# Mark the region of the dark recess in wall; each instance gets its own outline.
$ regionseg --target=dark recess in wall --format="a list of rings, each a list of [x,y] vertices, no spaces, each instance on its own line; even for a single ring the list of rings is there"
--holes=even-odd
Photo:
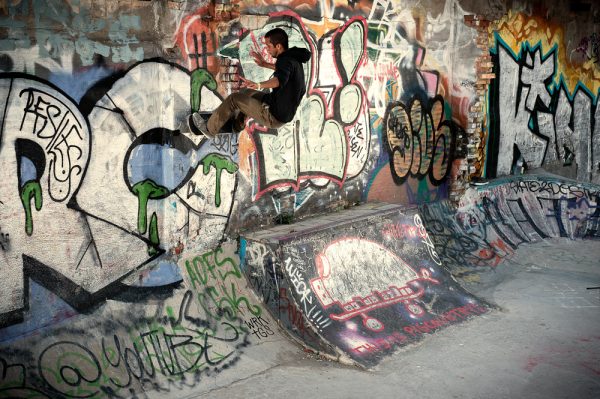
[[[571,12],[580,13],[588,12],[591,11],[591,1],[588,1],[576,0],[574,1],[570,1],[569,3]]]

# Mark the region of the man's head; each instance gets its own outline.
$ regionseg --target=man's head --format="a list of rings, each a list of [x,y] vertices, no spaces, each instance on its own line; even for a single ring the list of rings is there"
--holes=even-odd
[[[267,50],[272,57],[276,58],[282,53],[288,49],[288,37],[286,33],[283,29],[279,28],[275,28],[265,33],[265,42]]]

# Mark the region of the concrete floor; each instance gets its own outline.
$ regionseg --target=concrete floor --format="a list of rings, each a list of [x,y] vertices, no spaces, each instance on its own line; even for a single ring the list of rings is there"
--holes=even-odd
[[[399,351],[382,362],[374,370],[365,371],[316,358],[291,347],[281,352],[287,343],[280,343],[276,362],[272,366],[249,377],[200,395],[181,396],[188,398],[364,398],[575,398],[600,398],[600,291],[586,288],[600,286],[600,241],[560,241],[540,243],[519,249],[511,260],[505,261],[494,270],[482,272],[482,282],[468,287],[473,292],[498,305],[500,309],[462,324],[449,327],[426,338],[419,343]],[[256,351],[271,351],[267,345]]]

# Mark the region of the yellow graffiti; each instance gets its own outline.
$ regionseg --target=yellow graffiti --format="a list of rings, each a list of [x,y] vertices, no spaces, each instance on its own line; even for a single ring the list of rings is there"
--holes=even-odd
[[[561,75],[569,91],[573,93],[579,81],[596,94],[600,88],[600,69],[591,59],[581,64],[572,63],[569,57],[570,53],[565,44],[566,42],[564,32],[562,27],[550,24],[543,18],[536,16],[529,16],[522,13],[515,13],[509,12],[505,17],[489,27],[490,41],[494,38],[493,31],[497,32],[505,43],[517,54],[520,52],[522,44],[526,42],[533,46],[539,43],[544,54],[557,45],[557,57],[555,81],[558,85]],[[496,44],[490,43],[490,48]]]
[[[328,32],[337,29],[341,27],[343,23],[339,21],[330,19],[325,17],[318,21],[304,21],[305,26],[319,38]]]

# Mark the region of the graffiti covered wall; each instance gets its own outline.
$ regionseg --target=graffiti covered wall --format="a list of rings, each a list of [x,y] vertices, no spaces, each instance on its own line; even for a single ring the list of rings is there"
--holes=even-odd
[[[102,2],[53,0],[49,1],[11,1],[0,5],[0,94],[1,231],[0,364],[0,396],[77,397],[140,397],[151,391],[183,393],[186,389],[212,389],[204,375],[219,375],[218,381],[226,381],[234,368],[243,374],[245,354],[257,343],[278,339],[274,321],[247,293],[234,244],[227,240],[243,228],[271,224],[284,214],[299,218],[374,199],[413,203],[447,197],[457,145],[471,93],[457,82],[470,79],[470,68],[455,63],[450,48],[463,48],[465,55],[474,56],[468,28],[456,25],[465,12],[453,1],[421,8],[399,2],[316,2],[313,7],[292,7],[269,2]],[[192,111],[212,111],[238,87],[239,76],[264,82],[271,75],[252,61],[251,51],[266,54],[263,34],[275,27],[284,27],[292,45],[309,49],[313,56],[305,68],[307,91],[293,121],[273,132],[250,119],[240,134],[223,134],[213,141],[189,132],[188,117]],[[299,335],[317,340],[290,296],[282,295],[278,312],[299,328]],[[395,10],[400,6],[405,16],[416,13],[411,23],[400,22]]]
[[[596,240],[600,234],[600,214],[598,186],[560,179],[555,177],[525,176],[511,179],[499,179],[489,186],[469,189],[456,211],[445,203],[425,204],[420,207],[426,227],[430,231],[441,259],[452,271],[455,276],[471,281],[477,281],[480,275],[487,271],[496,269],[505,259],[510,259],[519,247],[554,239],[576,240],[581,239]]]
[[[577,46],[564,49],[565,35],[540,39],[541,32],[554,32],[525,5],[511,14],[503,4],[452,0],[294,1],[166,1],[13,0],[0,3],[0,266],[0,396],[127,397],[206,384],[199,376],[220,373],[244,362],[244,354],[255,343],[276,338],[273,320],[246,294],[235,251],[228,240],[244,229],[307,217],[371,200],[413,204],[445,199],[465,185],[469,172],[466,161],[472,108],[477,100],[475,60],[483,54],[475,40],[477,32],[463,23],[468,14],[490,12],[497,20],[490,33],[497,78],[490,88],[487,139],[479,141],[488,169],[508,174],[520,158],[530,167],[556,165],[565,170],[576,164],[578,179],[598,179],[597,158],[597,32],[576,38]],[[292,45],[309,49],[313,57],[304,69],[307,89],[294,120],[273,132],[250,118],[240,134],[222,134],[212,141],[186,130],[191,111],[212,111],[239,86],[239,76],[264,81],[271,75],[252,61],[252,50],[267,56],[263,35],[274,27],[284,27]],[[277,309],[305,336],[311,335],[291,297]],[[574,70],[565,58],[582,67]]]
[[[542,168],[550,172],[582,181],[598,183],[600,176],[600,129],[597,98],[600,87],[600,68],[598,64],[598,28],[593,19],[600,11],[594,2],[579,5],[583,10],[578,10],[573,4],[556,10],[515,11],[510,13],[490,26],[490,52],[494,62],[495,79],[490,87],[488,100],[489,138],[487,170],[488,176],[520,174],[525,170]],[[577,19],[577,24],[561,24],[560,11]],[[544,18],[544,12],[553,17]]]

